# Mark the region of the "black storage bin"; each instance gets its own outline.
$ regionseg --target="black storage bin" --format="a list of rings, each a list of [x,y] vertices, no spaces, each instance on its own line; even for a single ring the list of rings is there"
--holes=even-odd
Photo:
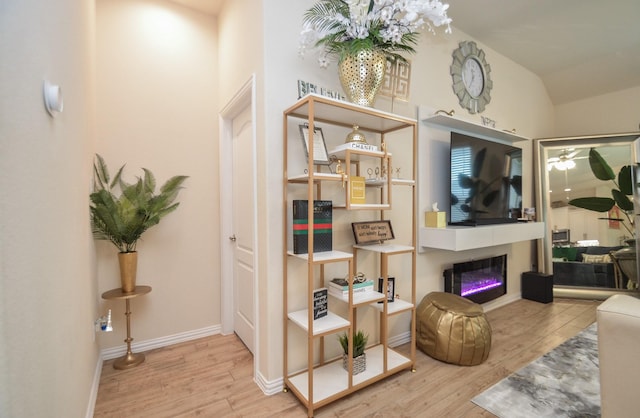
[[[553,275],[546,274],[535,272],[523,272],[521,279],[521,292],[522,298],[543,303],[553,302]]]

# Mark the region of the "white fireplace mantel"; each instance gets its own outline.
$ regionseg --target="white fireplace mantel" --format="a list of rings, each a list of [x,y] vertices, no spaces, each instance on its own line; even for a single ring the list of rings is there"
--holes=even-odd
[[[542,222],[518,222],[504,224],[484,225],[472,227],[466,226],[449,226],[445,228],[437,228],[421,227],[419,231],[419,247],[455,251],[461,251],[475,249],[543,238],[545,233],[545,224]]]

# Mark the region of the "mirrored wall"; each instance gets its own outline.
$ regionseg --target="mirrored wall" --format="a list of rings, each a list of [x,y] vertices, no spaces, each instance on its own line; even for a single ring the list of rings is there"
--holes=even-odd
[[[604,213],[580,208],[569,203],[572,199],[598,197],[611,197],[611,190],[617,187],[617,182],[599,180],[594,174],[589,163],[590,150],[595,149],[617,175],[622,166],[635,165],[640,155],[640,133],[624,134],[540,139],[535,141],[535,170],[538,219],[545,222],[546,233],[538,249],[540,272],[554,275],[554,296],[559,297],[574,297],[594,299],[603,299],[614,293],[637,292],[637,256],[633,255],[635,275],[623,273],[616,254],[627,255],[632,249],[638,225],[633,220],[640,212],[637,202],[634,211],[625,212],[616,205]],[[636,196],[632,200],[640,203],[640,198]]]

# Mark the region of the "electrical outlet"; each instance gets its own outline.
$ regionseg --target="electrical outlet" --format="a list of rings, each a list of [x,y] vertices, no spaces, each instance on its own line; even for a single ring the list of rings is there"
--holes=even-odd
[[[109,310],[107,315],[97,318],[94,322],[94,328],[95,332],[109,332],[113,331],[111,320],[111,310]]]

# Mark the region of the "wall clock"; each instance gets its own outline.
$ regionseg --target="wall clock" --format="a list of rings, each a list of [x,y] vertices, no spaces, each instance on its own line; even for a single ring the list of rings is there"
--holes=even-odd
[[[452,53],[453,59],[450,69],[453,81],[452,87],[454,92],[458,97],[460,105],[473,114],[483,112],[486,106],[491,100],[490,91],[493,85],[490,75],[491,70],[490,66],[486,61],[484,51],[478,48],[475,42],[471,41],[462,41],[456,50]]]

